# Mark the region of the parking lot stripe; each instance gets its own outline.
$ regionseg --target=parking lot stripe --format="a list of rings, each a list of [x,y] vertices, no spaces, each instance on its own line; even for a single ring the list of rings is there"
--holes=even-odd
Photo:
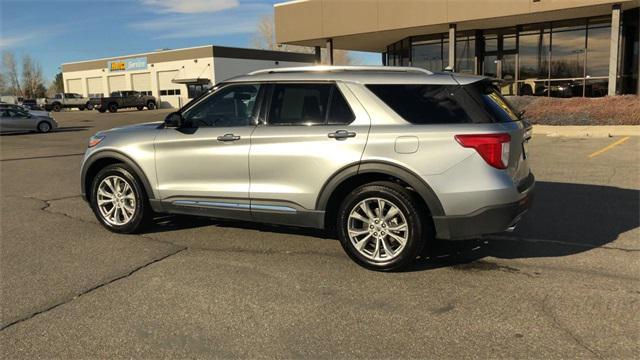
[[[592,158],[597,156],[627,141],[630,137],[627,136],[593,153],[588,156],[588,158]]]

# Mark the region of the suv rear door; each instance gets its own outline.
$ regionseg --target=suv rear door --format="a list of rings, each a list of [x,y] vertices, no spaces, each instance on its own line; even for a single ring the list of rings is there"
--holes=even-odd
[[[295,216],[307,210],[315,209],[317,198],[327,180],[342,168],[359,162],[365,147],[370,126],[370,119],[355,97],[345,85],[328,82],[275,83],[270,86],[263,113],[264,117],[253,132],[249,160],[251,178],[250,193],[253,219],[295,225],[303,216]]]

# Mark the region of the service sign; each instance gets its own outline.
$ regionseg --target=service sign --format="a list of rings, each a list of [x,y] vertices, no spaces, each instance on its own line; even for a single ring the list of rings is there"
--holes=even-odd
[[[139,70],[143,70],[147,69],[147,57],[139,57],[135,58],[120,60],[108,61],[108,68],[110,72],[127,71]]]

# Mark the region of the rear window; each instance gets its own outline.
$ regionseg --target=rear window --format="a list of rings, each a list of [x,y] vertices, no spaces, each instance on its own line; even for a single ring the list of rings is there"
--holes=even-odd
[[[483,81],[464,86],[471,95],[477,98],[477,100],[489,114],[494,122],[507,122],[520,120],[517,112],[500,93],[496,86],[487,81]]]
[[[370,90],[401,117],[410,123],[419,125],[428,124],[448,124],[504,122],[517,120],[518,116],[504,99],[490,83],[481,82],[465,86],[453,85],[424,85],[420,84],[404,85],[366,85]]]

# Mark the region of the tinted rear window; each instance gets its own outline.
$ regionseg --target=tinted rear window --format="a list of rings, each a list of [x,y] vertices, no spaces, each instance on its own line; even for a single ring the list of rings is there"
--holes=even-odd
[[[463,86],[471,96],[475,97],[477,102],[479,102],[484,109],[490,116],[494,122],[507,122],[520,120],[519,119],[518,113],[501,94],[496,86],[487,81],[484,81]]]
[[[517,120],[517,115],[504,99],[489,83],[482,82],[464,86],[452,85],[368,85],[367,87],[401,117],[412,124],[447,124],[503,122]]]

